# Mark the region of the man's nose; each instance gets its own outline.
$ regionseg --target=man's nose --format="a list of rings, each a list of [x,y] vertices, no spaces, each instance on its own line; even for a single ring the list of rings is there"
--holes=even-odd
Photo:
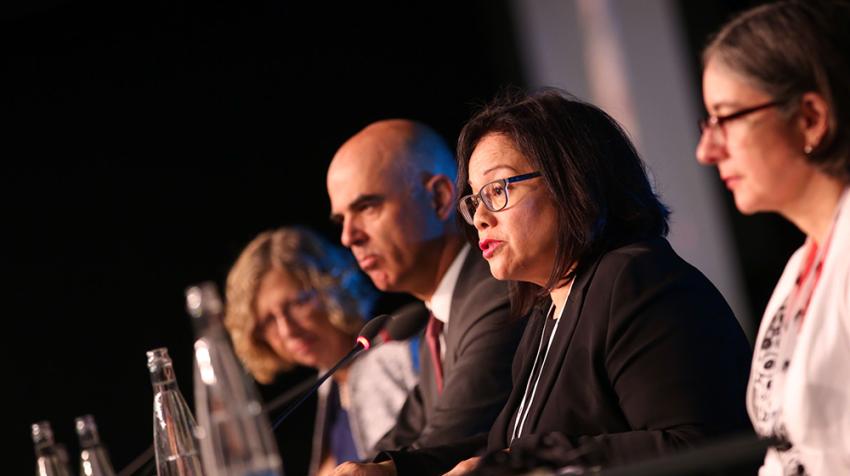
[[[361,244],[365,241],[366,234],[355,220],[345,220],[343,223],[340,240],[343,245],[348,248]]]

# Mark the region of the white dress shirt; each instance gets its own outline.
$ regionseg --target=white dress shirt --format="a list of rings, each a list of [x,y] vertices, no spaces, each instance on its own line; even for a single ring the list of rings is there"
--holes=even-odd
[[[443,330],[440,335],[440,360],[444,360],[446,344],[445,341],[445,332],[449,326],[452,299],[454,291],[463,263],[471,248],[470,244],[465,244],[455,257],[452,263],[444,274],[430,300],[424,302],[424,304],[435,317],[435,318],[443,323]]]

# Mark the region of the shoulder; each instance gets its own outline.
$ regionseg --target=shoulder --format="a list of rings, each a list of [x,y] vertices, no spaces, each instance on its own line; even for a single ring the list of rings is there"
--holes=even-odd
[[[357,357],[349,368],[349,384],[353,387],[364,387],[373,388],[375,384],[386,386],[387,382],[402,387],[403,392],[415,381],[416,373],[413,367],[413,362],[410,344],[408,340],[402,341],[391,341],[375,347]]]
[[[412,360],[409,340],[401,341],[389,341],[377,346],[362,354],[352,363],[352,369],[357,368],[381,367],[390,364],[404,364],[411,365]]]
[[[703,324],[726,322],[731,326],[739,327],[734,315],[720,292],[701,272],[678,256],[666,240],[659,238],[633,243],[610,251],[600,258],[596,272],[587,291],[596,306],[606,310],[612,325],[632,325],[641,322],[647,325],[664,327],[668,325],[678,327],[687,322],[689,326],[699,327]]]
[[[596,281],[600,278],[610,281],[612,285],[641,287],[661,284],[670,280],[691,279],[708,281],[700,272],[677,255],[665,238],[657,238],[631,243],[609,251],[600,257],[594,277]]]

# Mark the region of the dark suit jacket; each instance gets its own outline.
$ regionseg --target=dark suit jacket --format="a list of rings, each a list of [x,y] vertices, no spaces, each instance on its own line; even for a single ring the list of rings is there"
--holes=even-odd
[[[443,365],[444,385],[442,394],[438,395],[428,346],[421,346],[420,359],[421,370],[419,383],[411,392],[399,415],[398,424],[375,446],[379,450],[426,447],[449,443],[489,430],[505,403],[511,389],[511,363],[525,324],[525,319],[511,319],[506,284],[495,280],[490,273],[488,264],[475,249],[471,249],[465,259],[453,292],[449,322],[444,331],[446,348]]]
[[[392,455],[400,474],[441,474],[461,460],[475,455],[486,439],[490,452],[510,447],[518,451],[533,451],[554,439],[543,437],[557,432],[562,455],[576,448],[574,463],[612,465],[641,459],[700,443],[710,437],[742,431],[750,428],[744,405],[751,350],[742,331],[722,296],[700,272],[676,255],[665,239],[659,238],[622,247],[609,252],[578,274],[569,297],[521,437],[510,443],[510,430],[535,358],[549,302],[545,303],[531,316],[513,364],[514,390],[487,437],[474,437],[458,444]]]

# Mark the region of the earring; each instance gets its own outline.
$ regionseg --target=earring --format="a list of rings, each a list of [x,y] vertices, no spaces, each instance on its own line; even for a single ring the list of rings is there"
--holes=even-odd
[[[807,155],[811,154],[812,150],[813,152],[813,148],[812,146],[807,144],[804,148],[804,153]]]

